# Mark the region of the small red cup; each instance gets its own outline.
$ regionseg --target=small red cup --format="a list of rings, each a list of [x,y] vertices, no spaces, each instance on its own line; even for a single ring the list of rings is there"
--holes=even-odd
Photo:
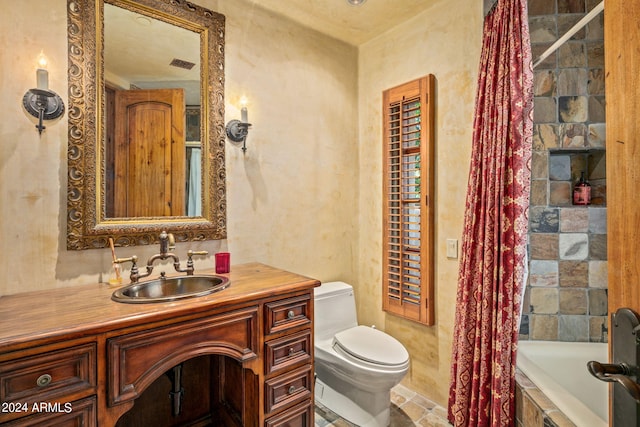
[[[215,254],[215,265],[216,273],[220,274],[225,273],[229,273],[230,269],[230,252],[220,252]]]

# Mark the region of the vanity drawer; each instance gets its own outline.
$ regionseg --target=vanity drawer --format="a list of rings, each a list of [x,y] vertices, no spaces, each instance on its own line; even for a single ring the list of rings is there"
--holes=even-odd
[[[265,427],[312,427],[314,424],[314,414],[312,402],[309,401],[289,409],[265,421]]]
[[[267,335],[272,334],[296,327],[311,323],[311,297],[308,293],[297,297],[269,302],[265,304],[265,332]]]
[[[48,412],[44,412],[24,418],[19,419],[6,423],[1,424],[7,427],[40,427],[45,426],[68,427],[97,427],[97,416],[96,399],[93,395],[92,397],[64,404],[56,411]]]
[[[96,386],[96,343],[88,344],[57,351],[49,352],[5,362],[0,364],[0,402],[6,402],[25,403],[37,401],[44,402],[87,390],[93,390]]]
[[[312,396],[312,372],[311,365],[306,365],[299,368],[265,381],[265,412],[268,413],[280,410],[285,407],[299,402],[303,400],[308,399]]]
[[[289,367],[295,364],[303,362],[306,363],[310,362],[312,355],[311,334],[311,330],[305,330],[299,333],[290,335],[277,339],[269,341],[265,343],[265,374],[269,374]]]

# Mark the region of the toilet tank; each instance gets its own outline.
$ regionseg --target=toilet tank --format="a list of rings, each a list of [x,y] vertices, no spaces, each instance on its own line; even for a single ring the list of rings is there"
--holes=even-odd
[[[355,300],[352,286],[342,282],[327,282],[318,287],[314,288],[314,331],[316,340],[330,339],[338,332],[358,325],[357,320]]]

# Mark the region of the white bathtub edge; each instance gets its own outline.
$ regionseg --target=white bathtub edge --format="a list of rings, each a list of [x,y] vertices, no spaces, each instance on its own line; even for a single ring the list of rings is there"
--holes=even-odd
[[[562,412],[577,426],[584,427],[608,427],[608,422],[603,420],[589,408],[559,385],[533,361],[528,358],[524,352],[519,351],[517,358],[517,366],[525,376],[535,384],[551,401]]]

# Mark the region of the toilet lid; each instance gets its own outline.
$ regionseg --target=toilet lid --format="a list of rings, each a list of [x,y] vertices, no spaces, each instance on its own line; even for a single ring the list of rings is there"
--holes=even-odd
[[[334,337],[334,343],[338,345],[346,352],[357,358],[373,363],[384,365],[401,365],[407,362],[409,356],[404,346],[394,338],[387,334],[371,327],[361,325],[336,333]]]

